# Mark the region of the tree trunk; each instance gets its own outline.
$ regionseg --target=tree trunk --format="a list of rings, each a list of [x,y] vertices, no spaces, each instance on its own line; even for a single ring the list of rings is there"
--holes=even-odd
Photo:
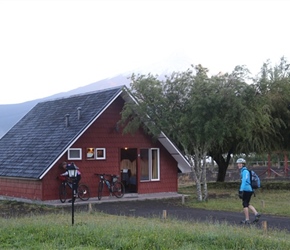
[[[207,180],[206,175],[206,156],[204,155],[202,162],[202,175],[203,191],[203,199],[205,202],[208,198]]]
[[[228,165],[224,162],[220,162],[218,165],[218,171],[217,180],[215,181],[220,182],[224,182],[225,180],[226,173]]]
[[[195,162],[194,156],[190,155],[187,155],[187,156],[190,161],[192,169],[193,177],[194,180],[196,184],[196,189],[197,199],[198,201],[202,201],[202,190],[201,186],[200,175],[198,169],[198,167]]]
[[[223,156],[222,153],[217,153],[213,155],[211,155],[213,159],[214,159],[218,166],[218,171],[217,182],[224,182],[227,170],[231,157],[232,150],[230,150],[227,155],[226,160]]]
[[[198,201],[202,201],[203,200],[202,193],[202,188],[201,183],[198,179],[198,182],[196,182],[196,187],[197,199]]]
[[[190,159],[191,164],[193,173],[193,175],[196,185],[197,200],[200,201],[206,200],[208,195],[207,190],[206,170],[206,154],[197,148],[195,148],[194,152],[196,153],[193,155],[187,155],[188,159]],[[202,186],[203,183],[203,188]]]

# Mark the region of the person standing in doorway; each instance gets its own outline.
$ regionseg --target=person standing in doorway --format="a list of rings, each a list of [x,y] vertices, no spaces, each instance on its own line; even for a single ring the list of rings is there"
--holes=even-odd
[[[250,173],[246,166],[246,160],[242,158],[240,158],[236,160],[237,166],[240,171],[241,183],[239,190],[239,198],[242,199],[242,203],[245,219],[241,221],[241,223],[246,224],[250,224],[249,213],[249,209],[255,214],[255,218],[253,222],[258,222],[261,215],[262,214],[258,213],[254,206],[251,205],[250,202],[253,192],[253,190],[251,184]]]

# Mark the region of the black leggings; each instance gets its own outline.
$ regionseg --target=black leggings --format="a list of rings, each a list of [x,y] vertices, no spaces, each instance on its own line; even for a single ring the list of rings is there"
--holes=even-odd
[[[244,191],[243,194],[242,204],[244,208],[249,206],[250,204],[251,197],[253,193],[254,192]]]

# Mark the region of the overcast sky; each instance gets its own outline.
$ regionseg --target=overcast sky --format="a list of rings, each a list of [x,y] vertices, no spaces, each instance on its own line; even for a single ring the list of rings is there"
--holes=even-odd
[[[86,85],[130,71],[139,70],[151,71],[166,68],[180,70],[181,65],[187,68],[192,64],[201,64],[213,73],[232,71],[236,65],[246,65],[253,74],[257,73],[265,61],[269,58],[275,65],[283,55],[290,61],[290,36],[289,32],[290,16],[290,1],[286,0],[230,0],[226,1],[216,0],[173,0],[134,0],[130,1],[120,0],[96,0],[92,1],[82,0],[38,0],[32,1],[0,0],[0,79],[1,85],[0,104],[18,103],[41,98]]]

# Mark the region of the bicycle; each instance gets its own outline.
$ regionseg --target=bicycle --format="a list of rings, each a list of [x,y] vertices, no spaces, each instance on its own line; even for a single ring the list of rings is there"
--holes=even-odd
[[[61,180],[61,183],[59,189],[59,198],[62,203],[63,203],[66,201],[67,197],[67,185],[71,190],[73,185],[73,184],[69,178],[62,176],[61,176],[57,178]],[[84,201],[88,200],[90,197],[90,191],[88,186],[84,184],[79,184],[77,190],[77,197]]]
[[[100,179],[98,187],[98,200],[101,200],[103,191],[104,183],[105,183],[108,188],[108,189],[110,193],[110,197],[112,194],[114,195],[118,198],[122,198],[123,197],[125,192],[125,188],[122,182],[120,181],[119,180],[119,175],[101,174],[94,174],[98,176],[99,176]],[[110,181],[104,177],[106,176],[110,176],[111,181]]]

